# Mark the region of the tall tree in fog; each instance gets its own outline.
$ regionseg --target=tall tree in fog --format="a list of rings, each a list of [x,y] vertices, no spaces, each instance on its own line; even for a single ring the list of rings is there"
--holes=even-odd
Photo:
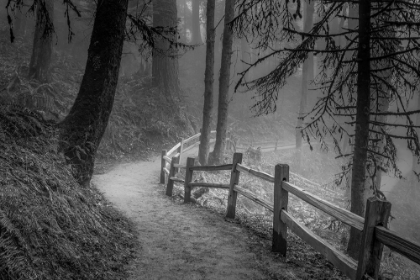
[[[205,80],[204,100],[203,113],[203,121],[201,131],[199,151],[199,160],[202,165],[206,165],[208,161],[210,142],[211,122],[212,118],[213,98],[214,67],[214,60],[215,30],[214,26],[215,18],[215,0],[207,0],[206,23],[206,57]]]
[[[414,173],[415,174],[420,174],[420,163],[418,157],[414,156],[413,155],[412,170]],[[415,123],[416,127],[417,134],[420,135],[420,115],[419,113],[416,117]],[[420,90],[416,92],[417,100],[417,110],[420,110]]]
[[[200,26],[201,26],[200,21],[200,0],[192,0],[192,43],[195,44],[200,44],[204,43],[202,42]]]
[[[32,53],[29,68],[28,77],[35,79],[41,82],[47,82],[50,78],[50,72],[49,70],[51,62],[53,49],[53,29],[54,7],[54,0],[44,0],[39,2],[38,0],[36,16],[36,23],[33,42]]]
[[[223,157],[226,141],[229,99],[230,76],[233,41],[233,32],[229,24],[234,18],[235,0],[225,0],[225,12],[224,23],[223,40],[222,49],[221,66],[219,80],[218,114],[217,116],[216,141],[213,153],[214,161],[220,163],[223,161]]]
[[[274,49],[263,58],[249,67],[253,68],[265,59],[277,56],[282,58],[274,71],[260,78],[250,81],[243,80],[246,72],[242,74],[241,84],[256,92],[257,101],[254,107],[260,115],[274,111],[279,92],[288,77],[295,73],[299,65],[307,59],[309,53],[317,53],[321,73],[314,82],[323,93],[309,113],[305,115],[306,122],[303,127],[303,133],[308,140],[312,136],[320,140],[324,148],[328,146],[327,141],[332,141],[336,150],[340,156],[348,158],[351,163],[344,172],[351,171],[351,212],[364,216],[367,195],[383,196],[376,181],[377,169],[401,175],[397,165],[395,139],[405,139],[407,146],[418,158],[420,151],[420,143],[412,118],[419,111],[409,111],[407,106],[412,96],[420,88],[420,76],[418,51],[420,40],[420,25],[414,24],[420,16],[420,7],[412,1],[393,3],[362,1],[354,3],[358,11],[354,16],[343,13],[349,4],[339,1],[328,5],[321,5],[318,11],[320,19],[309,32],[299,32],[293,26],[294,17],[300,16],[300,11],[290,13],[286,3],[281,4],[256,0],[239,0],[239,16],[234,22],[235,29],[243,36],[260,35],[255,38],[257,45],[263,48],[277,40],[288,40],[296,42],[296,47]],[[350,25],[338,34],[328,28],[329,22],[339,15],[349,21],[354,20],[358,23],[354,29]],[[360,239],[356,230],[351,230],[348,253],[353,257],[357,257]],[[342,154],[339,145],[339,140],[347,132],[352,138],[353,151],[348,154]],[[336,36],[346,36],[351,39],[341,46],[334,40]],[[353,126],[353,130],[339,122],[337,117],[345,118],[345,123]],[[251,30],[250,34],[243,34],[243,30]],[[393,121],[388,121],[386,117],[392,117]],[[388,112],[388,106],[395,109]],[[315,46],[320,39],[322,44]],[[399,129],[390,131],[390,127]]]
[[[61,124],[60,147],[68,162],[72,165],[75,177],[81,185],[88,186],[92,177],[95,157],[100,141],[105,131],[112,108],[118,80],[118,75],[122,53],[127,14],[128,0],[115,0],[111,1],[99,0],[92,32],[85,71],[77,97],[68,115]]]
[[[298,119],[296,127],[296,147],[297,149],[301,148],[302,144],[302,134],[301,130],[303,123],[303,118],[305,114],[306,110],[307,99],[308,91],[308,87],[309,83],[313,80],[314,76],[314,60],[313,53],[309,53],[307,59],[303,62],[302,73],[301,98],[300,101]],[[314,7],[314,1],[310,1],[309,3],[305,3],[306,8],[305,12],[304,25],[303,31],[307,33],[311,30],[313,25]]]
[[[153,51],[152,73],[153,85],[159,88],[166,98],[168,104],[176,104],[179,102],[180,86],[178,76],[178,68],[177,49],[172,45],[176,40],[176,33],[169,33],[165,36],[171,37],[172,42],[159,38],[156,39]],[[177,13],[176,0],[153,0],[153,27],[176,27],[177,23]]]
[[[188,14],[189,8],[188,10],[187,0],[182,0],[183,22],[183,31],[182,29],[183,42],[187,42],[187,22]]]

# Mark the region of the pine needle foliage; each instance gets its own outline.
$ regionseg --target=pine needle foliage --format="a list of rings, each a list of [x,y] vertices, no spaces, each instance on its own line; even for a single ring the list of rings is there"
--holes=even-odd
[[[340,143],[343,138],[348,137],[350,146],[354,145],[358,67],[359,37],[359,28],[358,1],[317,1],[314,27],[307,33],[300,29],[294,20],[301,17],[301,6],[305,1],[239,0],[237,6],[237,18],[232,22],[232,26],[240,37],[245,37],[258,48],[268,50],[268,54],[248,65],[248,69],[241,73],[237,88],[245,87],[256,92],[256,101],[253,107],[258,115],[271,113],[276,110],[276,103],[283,87],[291,75],[295,73],[311,52],[319,59],[318,74],[311,83],[311,88],[322,93],[313,108],[304,116],[305,124],[302,128],[302,134],[308,142],[314,138],[321,142],[324,147],[332,146],[340,157],[346,157],[350,163],[345,169],[346,174],[352,167],[353,153],[342,151]],[[370,55],[370,104],[367,176],[372,179],[372,185],[376,187],[374,179],[378,172],[383,171],[392,173],[398,177],[402,176],[397,164],[396,141],[403,140],[416,158],[420,157],[420,143],[414,118],[420,111],[410,109],[409,104],[420,85],[419,57],[420,45],[420,26],[418,22],[420,15],[420,6],[416,0],[390,1],[372,1],[370,3],[369,33]],[[253,80],[246,80],[246,74],[266,60],[274,58],[280,62],[273,71],[266,75]],[[333,26],[338,18],[343,26],[337,31]],[[379,189],[373,189],[377,196],[381,196]]]

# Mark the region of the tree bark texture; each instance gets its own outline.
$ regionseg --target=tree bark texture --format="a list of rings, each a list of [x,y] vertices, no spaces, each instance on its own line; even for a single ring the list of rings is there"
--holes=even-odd
[[[53,40],[52,42],[53,35],[52,31],[47,30],[47,15],[51,24],[53,22],[54,14],[54,4],[53,0],[45,0],[39,2],[37,8],[36,19],[36,23],[34,35],[32,53],[30,62],[29,67],[28,78],[35,79],[42,83],[50,81],[50,76],[49,69],[50,67],[53,49]]]
[[[365,196],[366,166],[368,150],[369,129],[370,95],[370,16],[371,4],[369,0],[359,2],[359,24],[358,33],[359,37],[358,44],[358,55],[357,59],[358,63],[356,117],[355,141],[352,170],[351,189],[351,212],[363,217],[366,203]],[[353,227],[350,232],[350,237],[347,250],[350,256],[357,259],[360,246],[361,233]]]
[[[299,112],[296,130],[296,136],[295,134],[296,142],[296,148],[301,148],[302,144],[302,136],[301,131],[303,123],[303,117],[305,113],[307,101],[308,89],[308,83],[314,78],[314,74],[313,70],[314,66],[313,58],[313,54],[309,53],[306,59],[303,64],[302,75],[301,99],[300,101]],[[309,3],[305,3],[306,7],[305,13],[304,32],[309,32],[312,28],[313,23],[314,5],[314,0]]]
[[[82,186],[88,186],[92,176],[96,152],[106,128],[112,109],[118,80],[118,76],[123,46],[128,0],[115,0],[111,1],[99,0],[88,53],[88,59],[78,95],[69,114],[61,124],[60,147],[69,162],[73,167],[75,177]]]
[[[206,41],[206,58],[205,81],[204,99],[203,114],[203,120],[200,139],[199,154],[199,161],[201,165],[207,164],[208,160],[210,144],[210,137],[212,116],[213,102],[213,93],[214,71],[214,60],[215,31],[214,27],[215,17],[215,0],[208,0],[207,4],[206,21],[207,21],[206,32],[207,36]]]
[[[419,173],[420,172],[420,168],[417,156],[413,155],[412,171]],[[417,110],[420,110],[420,92],[418,92],[417,95]],[[420,126],[420,114],[417,114],[415,124],[416,126]],[[418,135],[420,135],[420,130],[418,127],[416,130]],[[416,176],[412,176],[415,178],[416,180]]]
[[[198,0],[192,0],[192,43],[195,44],[202,44],[203,42],[201,37],[200,20],[200,1]]]
[[[228,112],[229,100],[228,101],[229,93],[230,74],[232,53],[233,37],[233,33],[228,25],[234,18],[234,14],[235,0],[225,0],[225,15],[224,22],[223,43],[220,74],[219,81],[219,89],[218,112],[216,141],[213,154],[214,160],[217,163],[222,163],[223,159],[223,154],[226,142],[226,136]]]
[[[165,97],[169,105],[177,104],[179,101],[180,86],[178,76],[178,62],[176,49],[171,49],[168,41],[157,39],[155,42],[155,50],[153,50],[152,77],[154,86],[160,89],[160,90]],[[175,27],[177,24],[177,13],[176,0],[153,0],[153,27]],[[176,39],[175,34],[172,39]]]

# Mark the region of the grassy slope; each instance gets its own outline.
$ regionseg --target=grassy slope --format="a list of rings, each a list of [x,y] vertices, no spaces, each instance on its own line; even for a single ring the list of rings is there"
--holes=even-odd
[[[83,189],[76,183],[62,157],[57,154],[56,131],[35,114],[16,108],[7,108],[3,106],[0,111],[0,148],[3,152],[0,156],[0,237],[0,279],[120,279],[124,277],[123,266],[133,257],[136,246],[136,239],[133,225],[122,215],[113,208],[109,204],[95,188]]]

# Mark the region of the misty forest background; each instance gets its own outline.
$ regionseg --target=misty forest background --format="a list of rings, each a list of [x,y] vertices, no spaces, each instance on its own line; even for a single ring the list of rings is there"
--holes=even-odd
[[[202,131],[198,161],[202,164],[218,164],[232,159],[225,149],[227,132],[238,142],[256,148],[255,142],[276,141],[279,145],[296,144],[296,149],[263,155],[260,162],[250,158],[248,164],[263,170],[277,163],[289,163],[292,172],[316,182],[315,192],[363,217],[366,198],[373,195],[393,202],[390,228],[420,243],[418,218],[420,193],[418,180],[420,147],[418,132],[420,127],[419,54],[419,25],[420,5],[415,1],[378,2],[370,1],[359,5],[342,2],[285,2],[261,0],[154,0],[120,1],[45,0],[23,1],[2,0],[0,12],[0,106],[1,141],[6,155],[1,161],[8,163],[1,186],[26,186],[17,193],[37,192],[45,184],[50,196],[66,180],[73,182],[64,189],[68,197],[79,196],[90,202],[102,199],[90,186],[91,177],[107,164],[148,158],[186,137]],[[9,192],[4,193],[0,205],[0,246],[31,246],[32,242],[25,239],[33,229],[18,209],[29,209],[22,197],[10,200]],[[311,213],[311,220],[301,219],[306,225],[328,231],[340,232],[337,243],[352,256],[357,256],[359,235]],[[106,215],[98,208],[89,215],[93,225],[98,217],[104,236],[111,234],[117,239],[121,234],[129,240],[133,230],[128,221],[118,229],[110,229],[105,225],[120,219],[117,213]],[[31,155],[34,166],[42,166],[42,151],[46,153],[45,163],[58,162],[53,171],[35,168],[36,181],[25,180],[18,174],[28,172],[27,154]],[[27,277],[41,266],[41,261],[29,269],[23,258],[8,264],[7,272],[11,279],[23,271]],[[61,205],[54,215],[82,216],[83,210],[71,211]],[[252,215],[265,215],[263,210],[244,202],[242,210]],[[215,147],[209,147],[210,130],[217,130]],[[9,262],[23,252],[19,249],[6,256]],[[72,263],[71,244],[63,255]],[[296,215],[315,211],[295,207]],[[127,248],[121,259],[129,258],[131,251]],[[43,257],[31,255],[33,264]],[[54,172],[65,173],[61,179]],[[225,196],[215,191],[212,196]],[[328,191],[335,193],[328,198]]]

